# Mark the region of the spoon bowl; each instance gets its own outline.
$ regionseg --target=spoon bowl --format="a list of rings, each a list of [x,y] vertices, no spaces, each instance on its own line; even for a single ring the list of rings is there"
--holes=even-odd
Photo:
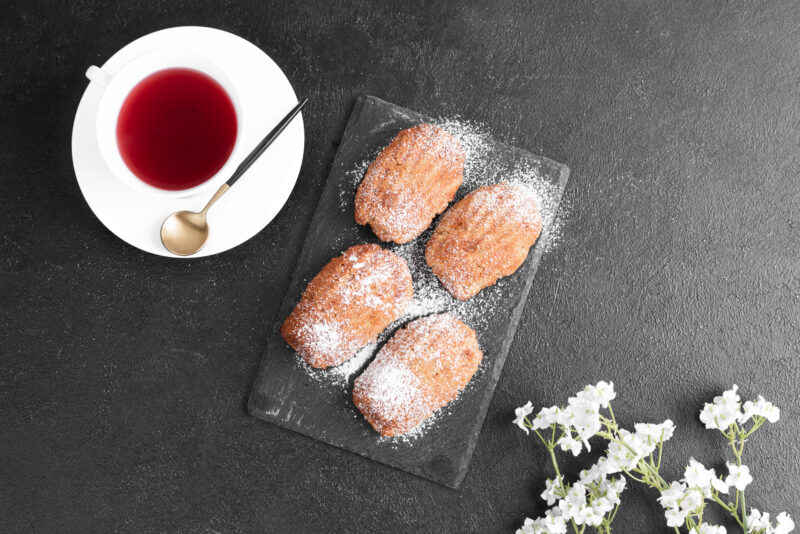
[[[179,256],[187,256],[198,252],[204,245],[208,238],[209,232],[206,215],[211,206],[231,187],[227,183],[222,185],[219,189],[200,212],[182,211],[175,212],[165,219],[162,225],[160,234],[162,242],[166,249]]]
[[[204,246],[209,234],[209,229],[204,212],[199,213],[187,211],[180,211],[172,214],[165,220],[161,228],[161,240],[165,247],[171,252],[177,255],[184,256],[191,255],[197,252]]]

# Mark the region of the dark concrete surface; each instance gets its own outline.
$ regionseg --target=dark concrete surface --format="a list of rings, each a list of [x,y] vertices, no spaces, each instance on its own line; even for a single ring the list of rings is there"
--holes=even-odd
[[[546,475],[544,450],[510,424],[513,408],[531,398],[535,406],[560,402],[589,381],[614,380],[620,393],[615,410],[625,423],[673,417],[679,428],[666,450],[664,474],[676,478],[691,455],[716,467],[725,459],[725,443],[696,420],[702,402],[736,381],[746,397],[763,394],[783,408],[781,421],[758,432],[748,445],[747,458],[755,477],[747,502],[762,509],[800,513],[798,422],[800,247],[800,5],[795,2],[444,2],[92,2],[2,2],[0,3],[0,530],[12,532],[371,532],[507,532],[544,509],[538,498]],[[572,169],[560,245],[544,256],[468,473],[457,492],[246,416],[244,404],[272,323],[355,96],[365,92],[431,115],[457,114],[483,123],[499,138],[567,164]],[[298,93],[312,98],[305,114],[307,149],[299,181],[288,204],[272,224],[248,243],[216,258],[178,261],[146,255],[114,238],[89,211],[74,180],[69,146],[73,115],[86,84],[83,71],[145,32],[185,24],[209,25],[237,33],[261,47],[283,67]],[[615,524],[619,533],[666,531],[653,492],[628,490]]]

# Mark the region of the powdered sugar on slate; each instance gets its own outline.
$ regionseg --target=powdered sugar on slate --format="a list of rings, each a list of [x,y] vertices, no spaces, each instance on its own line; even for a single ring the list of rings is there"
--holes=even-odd
[[[364,347],[342,365],[323,371],[314,370],[306,366],[309,376],[322,383],[348,390],[353,380],[369,363],[382,345],[398,327],[416,318],[436,313],[448,312],[461,319],[480,334],[487,326],[487,317],[502,311],[497,309],[508,283],[501,278],[491,290],[485,290],[466,301],[460,301],[451,296],[427,266],[424,258],[425,244],[436,226],[438,218],[424,233],[405,245],[382,244],[407,261],[413,278],[414,296],[405,313],[379,336],[377,342]],[[557,245],[561,227],[566,217],[566,208],[562,200],[560,212],[556,213],[559,203],[559,188],[542,176],[536,163],[520,157],[510,168],[506,159],[495,157],[492,138],[482,125],[457,119],[441,119],[432,122],[455,137],[466,152],[463,183],[456,196],[456,201],[477,188],[503,181],[523,187],[536,200],[544,222],[543,233],[539,239],[546,252]],[[339,193],[339,206],[341,210],[352,210],[356,190],[370,164],[377,156],[380,150],[365,155],[364,159],[346,172],[347,179]],[[402,435],[379,440],[400,445],[412,442],[424,435],[426,430],[436,425],[436,421],[451,411],[458,397],[412,431]],[[466,389],[470,388],[485,369],[485,359]],[[298,358],[299,365],[306,364]]]
[[[353,377],[366,366],[367,362],[372,359],[378,348],[378,343],[371,343],[361,349],[352,357],[340,365],[323,371],[310,370],[315,375],[326,382],[343,388],[347,387],[352,377]]]

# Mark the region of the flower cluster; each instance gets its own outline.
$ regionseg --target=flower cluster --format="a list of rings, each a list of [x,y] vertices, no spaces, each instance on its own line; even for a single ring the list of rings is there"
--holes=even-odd
[[[623,477],[608,478],[601,465],[595,464],[591,469],[582,471],[579,481],[567,486],[560,477],[546,481],[546,488],[541,496],[551,508],[542,517],[535,520],[527,519],[519,532],[526,534],[563,534],[567,532],[567,525],[569,521],[577,525],[586,525],[596,527],[602,525],[608,514],[613,512],[620,503],[620,496],[626,485],[626,481]]]
[[[770,513],[762,513],[758,510],[753,508],[748,516],[747,525],[748,523],[748,533],[759,534],[787,534],[794,530],[795,524],[787,512],[782,512],[777,516],[774,526],[770,521]]]
[[[704,405],[700,418],[707,428],[719,430],[729,441],[736,462],[727,462],[727,473],[723,477],[692,458],[681,480],[668,483],[659,473],[664,443],[673,437],[676,425],[669,419],[659,424],[636,423],[632,432],[619,426],[609,403],[616,397],[613,383],[600,382],[569,398],[566,406],[543,408],[532,419],[533,408],[530,402],[516,410],[514,423],[527,433],[533,431],[547,449],[557,476],[548,480],[541,496],[550,508],[539,519],[527,519],[517,534],[565,534],[571,528],[576,533],[583,533],[588,525],[608,534],[620,503],[620,495],[626,486],[626,477],[656,489],[660,494],[658,500],[664,509],[667,525],[674,528],[685,527],[690,534],[726,534],[726,528],[703,522],[704,507],[713,502],[729,513],[747,534],[786,534],[794,529],[794,522],[785,512],[778,515],[773,525],[768,514],[753,509],[746,515],[744,491],[753,480],[750,469],[741,462],[745,440],[766,421],[775,422],[780,418],[780,410],[762,397],[742,404],[736,386]],[[607,439],[606,454],[588,469],[582,471],[577,481],[569,484],[560,473],[554,450],[558,448],[578,456],[583,449],[590,450],[589,440],[596,436]]]
[[[739,472],[734,469],[726,479],[718,478],[714,469],[708,469],[701,463],[692,458],[684,473],[684,477],[679,481],[673,481],[667,489],[663,490],[658,500],[664,508],[667,525],[671,527],[678,527],[684,525],[689,516],[695,517],[700,524],[696,532],[724,532],[724,527],[714,527],[702,523],[702,513],[706,499],[715,499],[720,493],[727,494],[730,486],[744,481],[735,474]],[[729,465],[729,469],[737,467]]]
[[[748,401],[742,406],[738,390],[738,386],[734,385],[732,389],[724,392],[721,396],[716,396],[711,403],[706,403],[700,414],[700,419],[708,429],[715,429],[725,432],[733,425],[743,425],[752,419],[759,425],[765,420],[774,423],[778,421],[780,416],[780,409],[760,396],[754,401]]]
[[[616,439],[611,440],[608,447],[608,461],[614,465],[618,471],[630,471],[635,470],[641,461],[651,454],[673,436],[675,428],[674,423],[669,419],[660,424],[638,423],[634,426],[636,432],[632,433],[624,429],[619,429],[616,433]]]
[[[616,394],[612,383],[600,382],[594,386],[588,386],[575,396],[568,399],[568,405],[564,408],[556,406],[541,409],[532,420],[527,419],[533,410],[531,402],[515,410],[515,416],[514,423],[527,433],[531,430],[537,432],[550,428],[554,431],[558,428],[562,431],[557,443],[562,451],[570,451],[574,456],[578,456],[585,445],[587,451],[591,450],[588,440],[599,432],[602,426],[600,412],[600,408],[608,408],[610,401],[614,399]]]

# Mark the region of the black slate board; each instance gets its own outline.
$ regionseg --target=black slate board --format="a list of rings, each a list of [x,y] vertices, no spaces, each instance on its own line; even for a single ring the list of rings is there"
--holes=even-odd
[[[296,304],[309,280],[332,258],[358,243],[379,242],[369,229],[355,224],[352,201],[364,161],[370,160],[402,129],[423,122],[437,122],[420,114],[370,96],[362,96],[357,99],[314,216],[292,280],[268,339],[267,349],[250,395],[248,408],[251,415],[453,488],[457,487],[465,475],[471,455],[528,295],[540,257],[546,248],[555,215],[569,175],[568,167],[490,139],[486,156],[492,162],[473,172],[491,172],[495,176],[481,176],[482,183],[499,181],[521,166],[536,173],[550,188],[550,209],[543,209],[544,223],[542,235],[518,271],[464,304],[450,298],[451,309],[477,331],[484,358],[481,368],[461,395],[440,413],[424,432],[410,440],[380,438],[363,419],[352,403],[350,396],[355,373],[344,387],[316,377],[317,371],[308,368],[280,336],[277,329]],[[410,246],[422,247],[435,226],[436,222]],[[467,176],[457,195],[457,200],[474,188]],[[413,318],[405,317],[387,330],[387,334]],[[474,313],[466,318],[463,313],[467,306]],[[421,267],[428,278],[433,276],[426,267]],[[415,277],[415,292],[420,281]],[[393,250],[399,247],[382,244]]]

